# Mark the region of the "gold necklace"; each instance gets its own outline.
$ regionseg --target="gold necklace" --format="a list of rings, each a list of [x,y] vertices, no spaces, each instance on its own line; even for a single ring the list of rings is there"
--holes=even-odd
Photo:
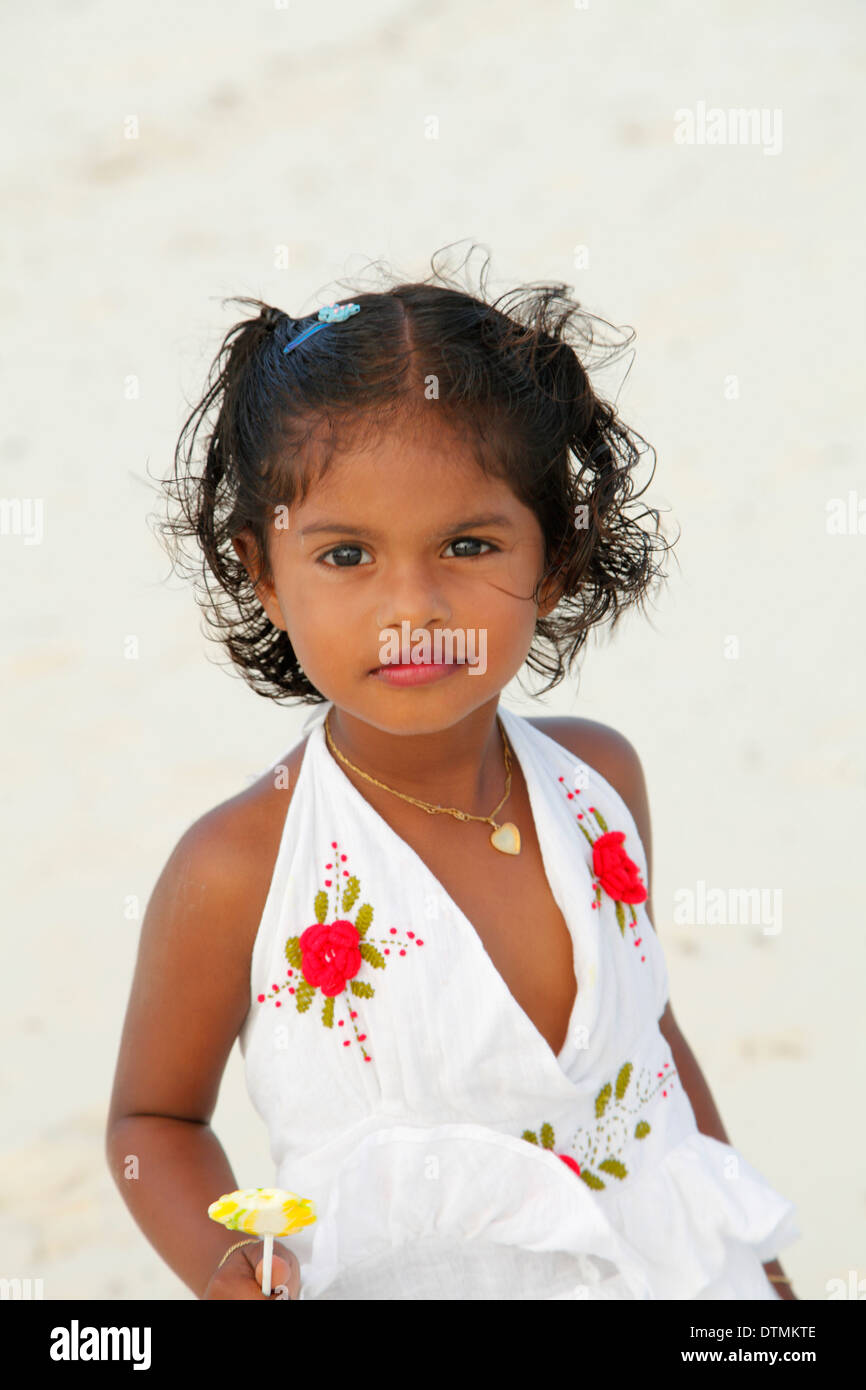
[[[431,804],[392,789],[355,766],[334,746],[329,727],[330,709],[323,723],[328,744],[337,757],[361,777],[432,814],[446,812],[463,821],[474,820],[490,823],[494,828],[490,838],[491,845],[497,850],[505,854],[516,855],[520,853],[520,833],[518,827],[509,821],[498,826],[494,818],[510,794],[511,784],[511,761],[510,752],[501,719],[496,716],[503,744],[506,772],[506,793],[489,816],[479,816],[456,809]]]

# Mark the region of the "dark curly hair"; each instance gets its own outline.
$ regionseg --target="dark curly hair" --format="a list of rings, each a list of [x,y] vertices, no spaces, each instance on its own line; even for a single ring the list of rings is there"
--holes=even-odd
[[[260,311],[230,328],[211,367],[205,394],[183,425],[175,452],[173,476],[162,480],[168,507],[158,529],[177,567],[191,570],[206,621],[254,691],[271,699],[317,704],[325,699],[302,672],[287,633],[270,623],[231,539],[248,526],[260,557],[257,579],[271,580],[268,544],[275,509],[305,497],[314,475],[322,476],[336,447],[356,442],[358,435],[437,411],[437,420],[468,442],[481,469],[506,480],[519,500],[535,513],[545,538],[545,566],[533,596],[554,576],[562,596],[547,618],[539,618],[526,664],[550,679],[542,694],[561,682],[594,626],[608,619],[612,629],[629,603],[643,603],[654,579],[667,577],[655,562],[655,550],[667,550],[656,509],[644,509],[636,519],[625,514],[634,487],[633,470],[644,451],[655,451],[594,392],[587,372],[620,356],[635,334],[612,344],[598,326],[611,327],[583,310],[564,284],[526,286],[487,302],[484,264],[477,295],[437,271],[435,254],[428,279],[349,294],[362,310],[336,328],[318,331],[287,355],[282,348],[315,321],[315,312],[296,319],[258,299],[238,296],[230,300]],[[193,463],[198,433],[216,406],[200,474]],[[435,379],[439,393],[431,407],[428,384]],[[654,519],[652,531],[640,527],[644,516]]]

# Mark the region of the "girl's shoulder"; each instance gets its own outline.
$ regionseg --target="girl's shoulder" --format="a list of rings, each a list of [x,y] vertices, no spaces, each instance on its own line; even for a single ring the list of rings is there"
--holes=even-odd
[[[647,787],[642,765],[636,749],[624,735],[610,726],[584,718],[564,716],[548,716],[526,720],[541,732],[570,751],[605,780],[624,804],[634,823],[649,865],[651,858],[651,829]]]
[[[627,801],[621,786],[631,789],[635,779],[643,770],[635,747],[622,733],[610,726],[586,718],[563,716],[545,716],[526,720],[548,737],[561,744],[600,774]]]
[[[242,876],[244,889],[251,889],[259,878],[269,884],[292,796],[297,783],[307,741],[306,737],[245,788],[204,813],[188,829],[180,841],[205,871],[210,864],[215,875],[237,882]]]

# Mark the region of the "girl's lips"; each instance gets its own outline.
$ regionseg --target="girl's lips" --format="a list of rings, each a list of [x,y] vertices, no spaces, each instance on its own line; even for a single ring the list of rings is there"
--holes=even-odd
[[[377,668],[372,672],[374,676],[394,686],[412,686],[435,682],[446,678],[462,668],[463,663],[413,663],[409,665],[388,665]]]

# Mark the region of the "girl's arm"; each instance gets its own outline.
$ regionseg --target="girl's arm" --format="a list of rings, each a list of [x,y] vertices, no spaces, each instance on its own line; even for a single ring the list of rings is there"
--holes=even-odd
[[[268,888],[267,877],[254,873],[254,814],[250,800],[237,798],[207,814],[184,834],[165,866],[150,899],[141,932],[137,962],[120,1047],[106,1129],[106,1154],[111,1173],[133,1217],[152,1245],[185,1284],[201,1298],[223,1254],[242,1237],[210,1220],[207,1205],[238,1185],[224,1151],[210,1124],[225,1063],[249,1007],[250,952]]]
[[[587,719],[544,719],[544,731],[598,770],[619,793],[630,810],[642,842],[647,860],[649,884],[653,883],[652,864],[652,836],[648,798],[644,774],[637,752],[625,737],[610,727]],[[693,1109],[699,1131],[726,1144],[731,1144],[708,1085],[697,1061],[675,1020],[669,1001],[658,1026],[670,1047],[679,1076]],[[789,1282],[773,1281],[773,1285],[782,1299],[796,1299]],[[763,1264],[766,1274],[785,1278],[781,1265],[775,1259]],[[644,905],[654,930],[653,912],[650,894]]]

